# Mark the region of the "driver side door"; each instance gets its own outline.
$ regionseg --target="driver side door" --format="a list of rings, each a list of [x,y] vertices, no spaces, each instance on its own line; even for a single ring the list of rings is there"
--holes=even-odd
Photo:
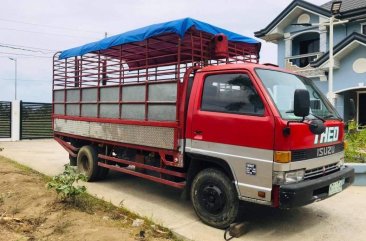
[[[188,120],[191,124],[187,134],[187,146],[186,150],[201,155],[210,156],[224,160],[230,167],[236,179],[239,195],[251,198],[260,199],[267,201],[271,201],[274,132],[274,123],[273,118],[268,110],[255,82],[249,72],[241,71],[224,71],[226,72],[205,73],[197,73],[195,81],[192,90],[195,94],[194,103],[189,112]],[[257,193],[261,191],[266,193],[265,197],[259,197]]]

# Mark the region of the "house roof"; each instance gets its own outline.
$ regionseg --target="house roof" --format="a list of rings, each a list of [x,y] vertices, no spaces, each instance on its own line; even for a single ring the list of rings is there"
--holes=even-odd
[[[273,29],[290,13],[297,7],[302,8],[326,17],[330,17],[331,15],[330,11],[332,0],[320,6],[318,6],[303,0],[293,0],[269,25],[263,29],[254,33],[256,37],[261,38],[268,34]],[[347,19],[351,21],[359,19],[366,19],[366,0],[343,0],[342,3],[341,14],[337,18],[343,19]]]
[[[342,4],[341,9],[342,12],[346,12],[348,11],[357,9],[366,7],[366,1],[364,0],[342,0]],[[331,6],[333,1],[330,1],[322,5],[321,6],[321,7],[329,11],[330,11]]]
[[[268,33],[284,19],[294,8],[299,7],[307,9],[318,14],[330,17],[331,16],[330,11],[326,9],[303,0],[293,0],[273,21],[266,27],[263,29],[254,33],[256,37],[260,38],[264,36]]]
[[[361,20],[366,19],[366,7],[360,7],[362,8],[358,8],[350,10],[345,12],[341,12],[340,18],[343,19],[348,19],[350,21]]]
[[[347,19],[351,21],[361,19],[365,19],[366,17],[366,1],[364,0],[342,0],[341,12],[339,18],[343,19]],[[320,6],[321,7],[330,11],[331,5],[332,5],[332,1],[330,1]]]
[[[361,34],[356,32],[354,32],[346,38],[341,42],[334,47],[334,56],[335,56],[350,45],[351,44],[358,41],[366,45],[366,35]],[[318,67],[322,65],[329,60],[329,52],[328,52],[315,61],[311,63],[311,66],[314,67]]]

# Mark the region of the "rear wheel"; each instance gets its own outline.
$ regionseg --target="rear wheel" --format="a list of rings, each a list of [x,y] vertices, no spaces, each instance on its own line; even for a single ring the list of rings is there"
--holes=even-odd
[[[192,183],[191,190],[191,195],[193,206],[198,217],[205,223],[216,228],[224,229],[234,222],[237,216],[239,208],[239,202],[237,193],[235,187],[229,178],[221,170],[211,169],[206,169],[197,174]]]
[[[100,180],[104,180],[107,176],[109,172],[109,169],[101,166],[98,166],[99,170],[97,179]],[[102,160],[103,163],[110,164],[106,161],[104,161]]]
[[[70,166],[77,166],[77,157],[72,157],[74,156],[69,155],[69,162]]]
[[[89,145],[87,146],[83,146],[79,151],[77,158],[77,166],[79,171],[87,176],[87,181],[89,182],[97,180],[99,172],[98,159],[97,152],[96,150],[93,146]]]

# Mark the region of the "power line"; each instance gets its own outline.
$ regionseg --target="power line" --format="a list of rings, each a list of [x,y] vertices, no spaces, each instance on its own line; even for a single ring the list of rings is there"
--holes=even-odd
[[[54,51],[47,51],[47,52],[40,50],[35,50],[29,49],[18,47],[12,46],[1,44],[0,43],[0,47],[13,49],[15,50],[19,50],[31,52],[37,53],[48,54],[52,52]]]
[[[89,38],[89,39],[93,37],[94,36],[88,36],[74,35],[60,34],[56,33],[42,32],[26,30],[23,30],[11,28],[0,28],[2,30],[16,31],[21,32],[35,33],[39,34],[50,35],[62,36],[67,37],[71,37],[73,38],[78,37],[85,38]]]
[[[4,52],[0,52],[0,54],[14,55],[28,57],[43,58],[54,58],[50,56],[40,56],[34,55],[22,54],[16,53]],[[3,57],[9,57],[7,56],[0,56]]]
[[[19,45],[4,43],[0,43],[0,44],[5,45],[17,47],[21,47],[31,49],[41,50],[50,51],[58,51],[54,49],[49,49],[34,47],[29,46]]]
[[[50,82],[51,84],[52,80],[51,79],[49,80],[31,79],[18,79],[17,77],[17,80],[21,81],[32,82]],[[0,78],[0,80],[10,81],[14,81],[15,79],[13,78]]]
[[[51,25],[42,24],[26,22],[23,21],[13,20],[6,19],[0,18],[0,21],[9,22],[24,24],[36,26],[47,27],[51,28],[55,28],[67,30],[73,31],[95,33],[101,34],[105,31],[97,31],[81,29],[77,29],[66,27],[57,26]]]

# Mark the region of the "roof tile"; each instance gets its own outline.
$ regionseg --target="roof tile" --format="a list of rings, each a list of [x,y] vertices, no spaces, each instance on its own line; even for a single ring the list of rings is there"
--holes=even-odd
[[[342,3],[341,12],[344,12],[361,8],[366,7],[366,0],[343,0]],[[331,6],[333,1],[330,1],[322,5],[320,6],[325,9],[330,10]]]

